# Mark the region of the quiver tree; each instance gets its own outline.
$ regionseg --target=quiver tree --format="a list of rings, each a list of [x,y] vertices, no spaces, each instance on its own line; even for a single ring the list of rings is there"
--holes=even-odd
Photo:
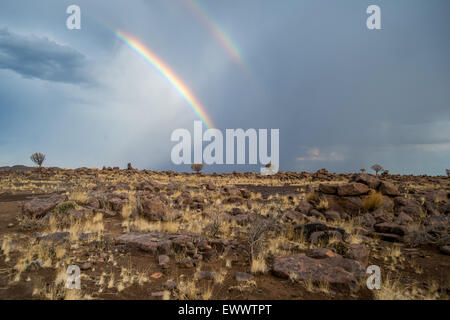
[[[205,166],[202,164],[192,164],[191,167],[191,169],[197,173],[198,175],[203,168]]]
[[[41,168],[43,163],[45,159],[45,155],[41,153],[35,153],[31,155],[30,159],[37,165]]]
[[[381,165],[377,164],[374,165],[370,168],[376,172],[376,175],[378,175],[378,171],[379,172],[383,170],[383,167]]]

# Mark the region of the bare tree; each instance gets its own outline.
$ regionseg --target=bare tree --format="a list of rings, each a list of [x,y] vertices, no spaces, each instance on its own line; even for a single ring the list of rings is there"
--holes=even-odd
[[[377,164],[374,165],[370,168],[376,172],[376,175],[378,175],[378,171],[379,172],[383,170],[383,167],[381,165]]]
[[[30,159],[41,168],[43,163],[45,159],[45,155],[41,153],[35,153],[31,155]]]
[[[197,173],[198,175],[203,168],[205,166],[202,164],[192,164],[191,167],[191,169]]]
[[[259,253],[261,249],[264,240],[267,234],[270,229],[270,224],[266,221],[262,219],[258,219],[249,226],[245,235],[245,239],[247,244],[247,250],[250,260],[256,257]]]

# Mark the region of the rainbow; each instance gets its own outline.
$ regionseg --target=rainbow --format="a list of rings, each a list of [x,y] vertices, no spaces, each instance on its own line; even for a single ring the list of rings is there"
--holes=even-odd
[[[156,68],[184,98],[188,103],[191,108],[200,118],[208,128],[214,128],[214,125],[204,108],[195,96],[187,87],[183,82],[162,60],[147,47],[136,39],[120,30],[115,30],[116,35],[120,39],[129,47],[141,56]]]
[[[228,53],[237,64],[246,72],[249,72],[244,62],[243,56],[237,46],[232,40],[230,36],[215,22],[201,6],[196,0],[183,0],[186,4],[199,18],[205,24],[221,45]]]

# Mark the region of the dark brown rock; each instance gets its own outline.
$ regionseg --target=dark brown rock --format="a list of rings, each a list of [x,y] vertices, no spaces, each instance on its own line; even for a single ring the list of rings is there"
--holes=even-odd
[[[376,224],[374,227],[375,231],[381,233],[388,233],[395,234],[400,236],[404,236],[407,232],[407,229],[403,226],[393,223],[386,222],[384,223]]]
[[[391,183],[386,181],[382,181],[380,184],[379,189],[380,192],[385,195],[392,196],[397,196],[400,194],[397,188],[394,184]]]
[[[353,244],[349,245],[347,250],[344,256],[346,258],[352,259],[357,261],[360,262],[363,267],[367,267],[369,255],[369,252],[367,248],[364,244]]]
[[[346,183],[348,184],[343,184],[337,185],[337,194],[340,196],[358,196],[366,194],[369,192],[369,187],[363,184],[359,183]]]
[[[380,180],[368,174],[360,174],[353,177],[353,181],[367,185],[369,188],[373,189],[377,189],[379,186],[381,182]]]
[[[248,281],[253,280],[254,277],[251,274],[242,272],[236,272],[235,275],[235,280],[239,282],[244,282]]]
[[[333,184],[320,184],[319,187],[319,191],[325,194],[333,195],[337,194],[337,185]]]
[[[333,257],[339,256],[338,255],[335,251],[335,249],[325,248],[317,248],[307,252],[307,254],[306,255],[311,258],[318,259],[323,259]]]
[[[298,281],[309,280],[315,282],[325,282],[335,286],[344,287],[348,288],[352,291],[357,291],[359,287],[357,277],[354,270],[359,268],[351,262],[347,262],[346,259],[337,257],[321,259],[315,259],[299,254],[283,256],[275,256],[273,260],[273,266],[272,271],[274,275],[283,278],[288,278],[293,277]]]
[[[42,199],[36,198],[23,204],[22,207],[22,213],[30,217],[37,218],[41,218],[45,216],[49,212],[54,209],[57,205],[66,201],[67,201],[67,196],[63,195],[54,195],[46,199]]]

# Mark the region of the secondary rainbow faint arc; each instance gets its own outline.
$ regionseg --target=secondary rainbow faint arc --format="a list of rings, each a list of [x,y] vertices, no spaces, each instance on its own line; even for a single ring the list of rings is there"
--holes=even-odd
[[[214,124],[199,101],[178,76],[155,54],[147,47],[136,39],[120,30],[115,30],[116,35],[129,47],[136,52],[156,68],[186,100],[191,108],[200,118],[208,128],[214,128]]]
[[[230,36],[209,16],[205,9],[203,9],[199,2],[195,0],[183,0],[198,17],[207,25],[209,29],[214,35],[219,42],[238,65],[246,72],[248,71],[241,53],[237,46],[232,40]]]

